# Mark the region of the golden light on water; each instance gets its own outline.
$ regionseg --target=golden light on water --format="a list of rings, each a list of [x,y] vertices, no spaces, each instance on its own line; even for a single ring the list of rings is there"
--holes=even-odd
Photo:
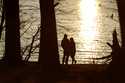
[[[96,46],[91,42],[96,38],[97,32],[96,26],[97,24],[96,19],[97,15],[96,0],[81,0],[80,5],[80,20],[81,18],[80,22],[81,22],[80,26],[80,30],[79,35],[82,41],[83,39],[85,44],[86,42],[86,47],[84,44],[84,48],[88,49],[89,50],[94,48]]]

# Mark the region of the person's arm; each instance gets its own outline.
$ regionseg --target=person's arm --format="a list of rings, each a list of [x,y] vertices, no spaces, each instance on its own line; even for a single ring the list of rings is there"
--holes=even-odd
[[[64,48],[64,41],[62,39],[61,44],[62,48]]]
[[[76,53],[76,46],[74,41],[74,50]]]

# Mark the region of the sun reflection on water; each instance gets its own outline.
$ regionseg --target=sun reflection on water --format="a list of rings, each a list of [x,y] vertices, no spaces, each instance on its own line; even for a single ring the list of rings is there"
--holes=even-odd
[[[82,41],[84,50],[89,51],[97,50],[96,49],[96,45],[97,45],[95,41],[97,36],[96,35],[98,34],[97,25],[97,18],[96,20],[97,16],[97,13],[96,0],[81,0],[80,5],[80,18],[81,22],[80,27],[80,33],[79,31],[80,40]],[[90,58],[90,57],[92,58],[96,56],[94,55],[92,55],[90,56],[87,55],[85,56]]]

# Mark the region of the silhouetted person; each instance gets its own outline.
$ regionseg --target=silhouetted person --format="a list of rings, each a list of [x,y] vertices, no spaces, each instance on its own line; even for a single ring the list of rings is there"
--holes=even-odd
[[[69,43],[70,51],[70,55],[72,59],[72,64],[74,64],[75,63],[76,65],[75,55],[76,51],[76,48],[75,43],[73,38],[71,36],[70,41],[70,45]]]
[[[64,53],[63,57],[62,64],[65,64],[63,63],[68,64],[69,51],[69,39],[67,38],[67,34],[64,34],[64,37],[61,43],[61,45],[63,49],[63,55]]]

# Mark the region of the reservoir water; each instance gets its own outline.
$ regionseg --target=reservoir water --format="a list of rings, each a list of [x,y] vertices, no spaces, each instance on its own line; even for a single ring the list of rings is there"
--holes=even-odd
[[[64,34],[68,34],[68,38],[73,37],[75,41],[76,45],[76,54],[75,58],[76,58],[78,64],[105,64],[105,60],[95,60],[92,58],[99,58],[105,56],[110,55],[111,49],[106,43],[108,42],[112,44],[112,33],[114,29],[116,29],[119,42],[121,45],[121,38],[119,22],[118,10],[116,2],[116,0],[55,0],[55,4],[57,2],[59,2],[59,6],[58,4],[55,8],[56,19],[57,27],[58,44],[59,48],[60,62],[62,61],[63,51],[60,44]],[[22,24],[21,25],[21,33],[22,37],[21,38],[21,42],[22,48],[24,48],[31,43],[32,37],[40,24],[40,17],[39,4],[39,0],[20,0],[20,16]],[[37,61],[38,59],[38,48],[35,53],[30,59],[32,61]],[[110,61],[106,63],[107,65]],[[26,33],[23,32],[27,31],[26,32]],[[2,46],[4,46],[3,43]],[[70,60],[69,63],[71,63]]]
[[[59,5],[59,6],[56,7],[56,14],[57,24],[58,38],[60,57],[60,61],[62,58],[62,49],[60,46],[60,44],[64,34],[67,33],[69,38],[72,37],[75,39],[76,45],[76,59],[80,65],[84,63],[87,64],[94,64],[92,63],[100,64],[104,64],[105,62],[105,60],[95,60],[92,58],[99,58],[105,56],[110,55],[111,49],[106,43],[108,42],[112,44],[112,33],[114,29],[116,29],[119,42],[121,42],[120,30],[119,23],[118,11],[116,1],[114,0],[62,0]]]

